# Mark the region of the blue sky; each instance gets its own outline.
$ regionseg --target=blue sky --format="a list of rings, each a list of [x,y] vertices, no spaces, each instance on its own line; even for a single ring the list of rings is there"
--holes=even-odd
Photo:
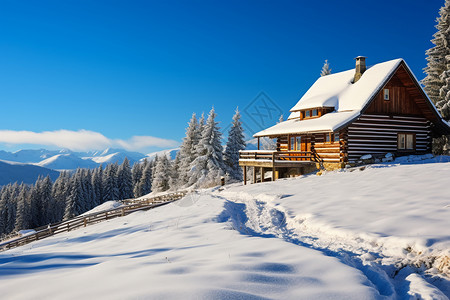
[[[383,1],[115,1],[67,0],[66,1],[0,1],[0,149],[12,151],[23,148],[52,148],[65,147],[77,150],[92,150],[108,146],[121,147],[143,152],[172,147],[181,141],[192,113],[207,113],[214,105],[221,127],[227,128],[237,105],[244,111],[262,99],[272,108],[273,117],[281,111],[286,117],[290,109],[318,77],[324,60],[328,59],[334,73],[355,67],[353,57],[365,55],[369,65],[400,57],[404,58],[419,79],[424,77],[422,69],[426,66],[425,51],[430,48],[436,17],[444,1]],[[244,114],[248,132],[259,130],[260,122]]]

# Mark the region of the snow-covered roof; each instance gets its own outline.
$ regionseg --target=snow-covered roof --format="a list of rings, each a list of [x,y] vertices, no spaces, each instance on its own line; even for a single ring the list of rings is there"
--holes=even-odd
[[[291,110],[291,113],[287,121],[282,122],[255,134],[254,137],[287,134],[325,131],[333,131],[342,126],[349,121],[357,117],[360,112],[382,87],[397,68],[403,60],[401,58],[377,64],[367,69],[356,83],[353,83],[355,73],[355,69],[350,70],[324,76],[318,79]],[[299,110],[317,108],[319,107],[334,107],[335,111],[318,118],[299,121]]]
[[[330,132],[334,131],[345,124],[347,121],[352,119],[358,116],[358,111],[352,110],[354,111],[338,112],[334,112],[326,114],[319,118],[311,119],[300,120],[299,118],[294,119],[290,119],[286,121],[279,123],[265,130],[259,132],[254,135],[255,137],[270,136],[284,134],[306,133],[321,132]]]
[[[320,77],[311,87],[291,110],[290,112],[319,107],[334,107],[337,111],[360,110],[385,83],[387,78],[395,71],[402,61],[402,58],[393,60],[377,64],[369,68],[364,72],[362,77],[356,83],[352,83],[355,75],[355,69]]]

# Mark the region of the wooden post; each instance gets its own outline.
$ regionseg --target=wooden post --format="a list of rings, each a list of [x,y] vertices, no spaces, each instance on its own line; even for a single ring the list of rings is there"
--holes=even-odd
[[[272,169],[272,181],[275,181],[276,180],[275,176],[276,172],[276,168],[274,166]]]
[[[243,173],[244,185],[246,185],[247,179],[247,168],[245,165],[243,168]]]
[[[257,149],[260,150],[260,137],[257,137]]]
[[[256,174],[257,170],[256,172],[257,168],[255,167],[253,167],[253,178],[252,183],[256,183]]]
[[[87,218],[85,217],[84,216],[83,221],[84,227],[88,226],[87,225]]]
[[[265,171],[264,167],[260,167],[260,169],[261,175],[260,173],[261,178],[260,176],[260,181],[261,183],[264,182],[264,175]]]

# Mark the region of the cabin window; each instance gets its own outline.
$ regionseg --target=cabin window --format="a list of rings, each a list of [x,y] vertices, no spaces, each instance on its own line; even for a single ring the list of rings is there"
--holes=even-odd
[[[301,149],[301,136],[297,136],[296,139],[296,150],[300,151]]]
[[[339,134],[337,133],[335,134],[334,135],[334,142],[339,142],[340,141]]]
[[[313,109],[312,112],[312,117],[314,117],[318,116],[318,110],[317,109]]]
[[[384,100],[390,100],[389,93],[389,89],[384,89]]]
[[[292,137],[290,139],[290,149],[291,151],[295,150],[295,139],[296,138]]]
[[[398,136],[398,144],[397,146],[398,150],[414,150],[414,134],[399,133]]]
[[[329,143],[331,141],[330,136],[332,134],[325,134],[325,142]]]
[[[310,110],[306,110],[305,113],[305,118],[309,118],[311,115],[311,111]]]

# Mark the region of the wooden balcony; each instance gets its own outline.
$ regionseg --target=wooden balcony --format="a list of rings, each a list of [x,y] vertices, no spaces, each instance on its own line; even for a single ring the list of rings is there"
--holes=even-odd
[[[283,151],[253,150],[251,151],[240,151],[239,165],[242,167],[249,167],[247,166],[256,167],[275,168],[286,167],[286,168],[293,167],[298,167],[302,165],[315,163],[319,162],[319,158],[314,152],[308,151]]]

